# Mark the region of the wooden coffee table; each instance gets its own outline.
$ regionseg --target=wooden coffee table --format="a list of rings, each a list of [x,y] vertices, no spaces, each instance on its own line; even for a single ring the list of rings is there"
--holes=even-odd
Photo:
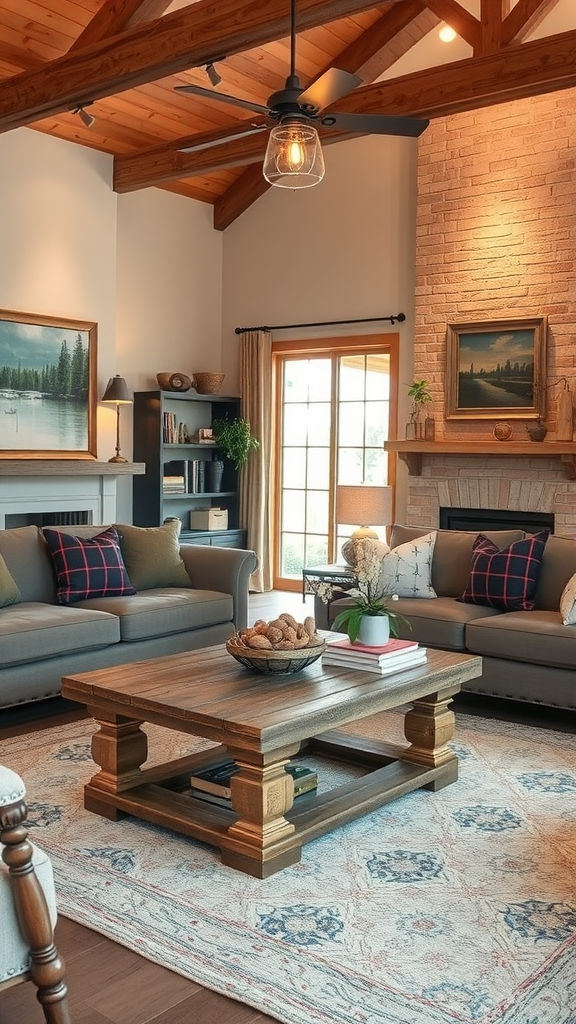
[[[235,662],[222,646],[70,676],[63,680],[62,695],[86,705],[100,727],[92,739],[92,756],[100,769],[85,787],[85,808],[114,821],[129,814],[219,847],[225,864],[262,879],[301,859],[301,845],[416,788],[439,789],[458,779],[458,760],[447,745],[454,732],[454,716],[448,705],[463,683],[481,674],[481,657],[429,650],[427,663],[384,678],[364,671],[321,666],[321,660],[296,675],[274,677],[254,674]],[[299,797],[293,806],[293,781],[283,768],[291,757],[304,752],[364,766],[366,774],[330,792]],[[144,721],[214,741],[221,746],[149,768],[142,767],[148,758],[148,738],[140,726]],[[232,810],[213,805],[190,796],[189,775],[201,766],[220,760],[226,754],[241,766],[231,780]],[[396,746],[336,731],[339,727],[405,704],[413,705],[405,716],[405,735],[410,745]]]

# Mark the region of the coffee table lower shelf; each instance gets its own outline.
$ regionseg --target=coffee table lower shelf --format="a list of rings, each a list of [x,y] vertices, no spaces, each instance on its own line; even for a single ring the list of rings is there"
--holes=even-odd
[[[366,768],[366,774],[327,792],[304,794],[278,820],[282,823],[277,840],[268,841],[255,860],[254,836],[250,834],[250,822],[244,822],[246,833],[243,837],[241,809],[225,808],[194,798],[190,793],[189,776],[206,757],[206,752],[140,771],[138,784],[119,792],[106,791],[98,783],[98,775],[85,786],[85,808],[113,821],[131,815],[220,848],[223,863],[256,877],[265,878],[300,860],[302,845],[395,799],[418,788],[438,790],[458,779],[458,760],[452,753],[436,766],[413,763],[405,758],[408,748],[334,731],[310,739],[298,754],[323,756]],[[209,750],[211,757],[218,753],[226,754],[226,747]]]

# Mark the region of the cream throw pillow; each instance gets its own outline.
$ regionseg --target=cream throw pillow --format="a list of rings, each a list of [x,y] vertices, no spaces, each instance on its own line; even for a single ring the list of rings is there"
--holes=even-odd
[[[380,581],[383,592],[390,595],[395,594],[399,597],[414,598],[435,598],[437,595],[431,583],[432,562],[437,532],[435,531],[394,548],[383,557]]]
[[[560,599],[560,614],[564,625],[572,625],[576,624],[576,573],[569,580],[565,587]]]

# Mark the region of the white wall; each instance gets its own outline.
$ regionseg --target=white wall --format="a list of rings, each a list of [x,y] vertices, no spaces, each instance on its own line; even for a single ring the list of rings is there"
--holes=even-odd
[[[322,183],[307,190],[293,191],[273,187],[224,232],[223,291],[223,369],[237,381],[239,337],[233,333],[236,326],[270,325],[341,320],[406,313],[406,323],[394,326],[387,323],[276,332],[275,338],[334,336],[355,333],[400,332],[400,382],[412,380],[414,304],[415,222],[417,141],[392,137],[369,137],[324,148],[326,172]],[[400,423],[405,421],[409,405],[401,387]],[[397,493],[397,507],[402,508],[403,493]]]

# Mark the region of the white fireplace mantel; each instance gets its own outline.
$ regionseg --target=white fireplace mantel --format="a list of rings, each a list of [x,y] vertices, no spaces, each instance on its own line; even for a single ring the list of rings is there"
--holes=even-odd
[[[142,475],[145,471],[145,463],[116,463],[79,459],[44,460],[0,458],[0,529],[6,529],[6,517],[68,512],[88,512],[92,523],[99,525],[116,522],[116,499],[117,477],[125,475]]]

